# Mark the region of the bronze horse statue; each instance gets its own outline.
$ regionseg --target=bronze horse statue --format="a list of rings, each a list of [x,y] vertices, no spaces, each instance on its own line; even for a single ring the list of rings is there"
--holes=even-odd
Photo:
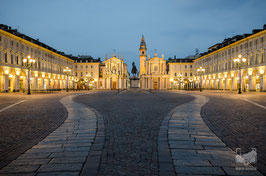
[[[132,64],[132,68],[131,73],[132,73],[135,78],[136,76],[136,75],[138,72],[137,68],[134,62]]]

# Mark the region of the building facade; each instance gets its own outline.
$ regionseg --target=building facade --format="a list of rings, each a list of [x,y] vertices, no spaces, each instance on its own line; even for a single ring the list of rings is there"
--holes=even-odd
[[[61,89],[66,87],[67,76],[64,70],[67,67],[71,69],[72,71],[69,75],[73,75],[73,71],[74,62],[73,60],[67,57],[60,52],[38,41],[16,31],[5,25],[0,25],[0,92],[12,92],[25,91],[28,86],[28,74],[30,74],[30,81],[31,89]],[[23,60],[29,56],[36,61],[32,65],[30,73]],[[73,77],[74,76],[70,76],[69,82],[69,86],[73,86]]]
[[[100,69],[100,64],[101,64],[100,60],[96,60],[88,58],[76,58],[74,62],[74,88],[77,89],[82,90],[87,89],[85,90],[91,89],[89,90],[95,89],[99,89],[99,85]]]
[[[104,58],[107,59],[101,64],[100,69],[99,85],[99,89],[127,89],[127,65],[128,64],[124,63],[124,59],[117,56],[116,56],[114,52],[113,57]]]
[[[99,59],[94,59],[90,56],[86,57],[76,57],[71,55],[67,55],[41,42],[23,34],[22,34],[8,26],[0,24],[0,92],[25,92],[28,88],[28,78],[30,78],[30,86],[31,90],[63,89],[66,89],[68,81],[68,89],[75,89],[83,90],[90,89],[127,89],[127,66],[124,62],[124,59],[117,57],[114,55],[103,62]],[[22,61],[29,57],[36,62],[31,64],[30,72],[29,73],[27,65]],[[69,73],[65,72],[67,67],[70,71]]]
[[[139,50],[140,56],[140,88],[145,89],[153,89],[157,90],[170,89],[189,89],[194,87],[193,76],[194,76],[193,71],[193,63],[194,57],[190,57],[179,59],[173,59],[165,60],[163,54],[161,58],[158,56],[156,50],[153,58],[147,57],[147,50],[146,43],[143,36],[142,37]]]
[[[181,59],[170,59],[168,62],[168,73],[170,78],[171,86],[172,89],[192,89],[195,87],[194,84],[194,79],[193,62],[193,58],[189,58],[183,59],[183,58]]]
[[[242,91],[266,91],[266,72],[265,54],[266,44],[265,40],[266,34],[266,24],[262,29],[254,29],[251,34],[238,35],[211,46],[207,52],[198,55],[180,59],[173,59],[165,60],[163,54],[160,58],[155,50],[154,57],[147,56],[147,50],[146,43],[143,36],[142,37],[139,50],[140,68],[139,74],[140,78],[140,88],[145,89],[156,89],[160,90],[167,89],[192,89],[201,87],[205,89],[233,90],[237,90],[241,81]],[[68,81],[68,88],[79,89],[126,89],[129,87],[128,78],[127,65],[122,58],[113,54],[113,57],[106,57],[104,62],[92,58],[76,57],[65,54],[41,42],[23,34],[5,25],[0,24],[0,92],[22,92],[27,90],[29,81],[32,90],[59,89],[65,89]],[[29,73],[26,63],[22,61],[29,57],[35,61],[32,65]],[[246,60],[240,67],[234,60],[240,56]],[[63,72],[67,68],[71,69],[70,73]],[[200,67],[205,72],[198,72]]]
[[[193,64],[195,75],[194,80],[197,85],[201,84],[200,83],[200,75],[195,71],[200,68],[202,68],[205,70],[202,76],[202,87],[205,89],[234,90],[238,90],[238,82],[241,82],[241,86],[244,91],[266,91],[266,77],[265,73],[266,69],[265,55],[266,45],[265,39],[266,35],[266,25],[264,25],[263,29],[257,29],[253,30],[252,34],[237,35],[230,39],[226,39],[221,43],[219,43],[209,48],[209,51],[202,54],[202,56],[196,59]],[[245,59],[240,69],[237,64],[234,60],[240,56]]]

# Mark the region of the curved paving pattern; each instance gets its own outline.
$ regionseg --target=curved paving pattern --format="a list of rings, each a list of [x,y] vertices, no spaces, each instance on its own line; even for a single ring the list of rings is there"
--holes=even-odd
[[[82,169],[90,150],[96,135],[97,121],[95,113],[84,105],[72,101],[73,98],[79,95],[71,95],[73,96],[68,96],[60,100],[60,101],[66,108],[68,112],[68,116],[62,125],[50,134],[44,139],[9,164],[0,171],[0,175],[6,175],[10,174],[16,175],[20,174],[25,175],[79,175]]]
[[[182,105],[176,108],[169,121],[168,128],[168,140],[172,158],[176,174],[180,174],[184,175],[189,174],[197,174],[220,175],[262,175],[257,171],[243,171],[245,170],[240,171],[236,170],[235,157],[235,152],[228,147],[212,132],[204,122],[200,115],[201,108],[208,100],[206,97],[198,95],[192,95],[196,98],[194,100],[188,103]]]
[[[168,92],[164,93],[155,91],[153,95],[148,92],[141,90],[133,91],[135,90],[128,90],[118,94],[115,92],[100,92],[76,98],[76,101],[86,104],[100,112],[103,116],[105,124],[105,130],[106,132],[104,145],[102,153],[101,163],[99,171],[99,175],[158,175],[159,166],[158,165],[158,160],[157,143],[158,133],[162,120],[167,113],[177,106],[192,100],[193,97],[186,95],[173,94]]]
[[[241,148],[243,153],[249,152],[252,148],[256,148],[258,155],[257,154],[258,160],[256,164],[259,171],[266,175],[266,123],[266,118],[265,120],[266,113],[265,109],[248,102],[241,99],[234,99],[230,98],[218,97],[209,96],[210,101],[203,106],[201,111],[201,115],[204,121],[208,126],[223,142],[229,146],[234,150],[237,148]],[[264,98],[266,101],[266,93],[258,98]]]
[[[26,94],[17,94],[12,93],[8,94],[0,94],[0,109],[1,109],[18,102],[22,100],[28,100],[15,106],[0,113],[0,169],[5,166],[20,155],[29,149],[60,126],[64,122],[67,117],[67,112],[65,108],[59,101],[65,94],[64,93],[56,94],[47,94],[45,95],[41,94],[30,96]]]

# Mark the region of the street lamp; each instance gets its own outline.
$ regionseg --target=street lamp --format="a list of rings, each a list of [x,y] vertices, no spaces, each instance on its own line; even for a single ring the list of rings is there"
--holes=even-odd
[[[65,72],[67,76],[67,82],[66,89],[67,87],[66,91],[68,92],[69,76],[71,72],[71,68],[70,70],[69,67],[67,67],[63,70],[64,74]]]
[[[238,94],[239,94],[243,93],[241,91],[241,69],[244,65],[246,61],[246,59],[241,57],[243,56],[241,54],[237,56],[239,57],[237,59],[236,57],[233,61],[235,62],[233,63],[236,63],[239,69],[239,73],[238,86]]]
[[[119,92],[119,81],[120,69],[118,72],[118,81],[117,79],[118,83],[117,86],[118,84],[118,94]]]
[[[35,59],[31,59],[31,57],[30,56],[26,56],[28,57],[23,59],[23,63],[27,65],[26,66],[28,70],[28,93],[26,94],[31,95],[30,88],[30,80],[31,82],[30,78],[31,80],[30,76],[31,78],[30,73],[31,73],[30,70],[33,64],[36,62]]]
[[[88,80],[88,91],[89,89],[89,85],[91,76],[92,75],[88,74],[86,76]]]
[[[179,86],[179,90],[181,90],[181,82],[182,74],[180,73],[178,73],[177,78],[178,76]]]
[[[152,94],[152,71],[150,74],[150,91]]]
[[[200,75],[200,92],[202,92],[202,75],[205,70],[204,68],[200,67],[201,68],[197,69],[197,71]]]

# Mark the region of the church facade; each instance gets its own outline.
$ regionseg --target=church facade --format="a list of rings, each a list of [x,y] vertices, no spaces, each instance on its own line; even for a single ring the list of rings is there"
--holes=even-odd
[[[141,41],[141,42],[139,50],[140,54],[140,88],[145,89],[153,89],[157,90],[165,89],[169,89],[171,85],[170,86],[170,81],[169,76],[167,73],[167,67],[166,60],[164,60],[164,54],[160,57],[158,57],[156,50],[154,56],[155,57],[150,58],[149,54],[147,59],[147,49],[145,41],[143,35]]]
[[[112,57],[105,58],[106,60],[102,63],[100,67],[99,84],[99,89],[126,89],[127,87],[127,64],[125,63],[123,58],[119,58],[119,56],[117,56],[116,57],[115,52]]]

